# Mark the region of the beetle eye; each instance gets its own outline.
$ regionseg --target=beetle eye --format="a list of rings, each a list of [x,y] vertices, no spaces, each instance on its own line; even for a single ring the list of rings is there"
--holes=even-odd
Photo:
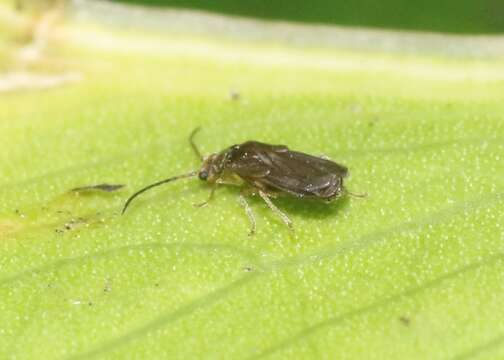
[[[200,171],[198,175],[201,180],[207,180],[208,176],[208,172],[203,170],[204,171]]]

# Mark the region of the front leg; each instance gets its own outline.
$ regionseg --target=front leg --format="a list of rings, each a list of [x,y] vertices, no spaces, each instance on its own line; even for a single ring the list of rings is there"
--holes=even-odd
[[[203,207],[207,205],[213,198],[217,185],[218,184],[214,184],[216,183],[212,184],[211,190],[209,196],[206,201],[205,201],[201,203],[194,203],[193,205],[196,207]]]

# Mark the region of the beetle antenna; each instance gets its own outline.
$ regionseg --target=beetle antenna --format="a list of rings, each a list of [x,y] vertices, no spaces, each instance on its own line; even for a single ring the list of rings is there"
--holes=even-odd
[[[198,148],[197,147],[193,139],[197,132],[201,131],[201,127],[196,127],[191,133],[189,137],[189,140],[190,144],[198,158],[202,161],[204,160],[202,155]]]
[[[135,198],[142,193],[154,187],[170,182],[184,178],[192,177],[197,175],[197,171],[193,171],[186,174],[181,175],[162,180],[155,183],[149,185],[141,189],[129,197],[124,206],[122,210],[121,214],[124,214],[129,205],[132,201]]]

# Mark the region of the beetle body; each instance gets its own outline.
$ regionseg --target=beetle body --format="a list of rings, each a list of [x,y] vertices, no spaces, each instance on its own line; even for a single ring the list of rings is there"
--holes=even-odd
[[[348,169],[344,166],[336,163],[324,157],[318,157],[300,152],[290,150],[286,145],[274,145],[253,141],[231,146],[220,152],[203,157],[194,143],[192,139],[199,129],[195,129],[190,137],[190,143],[195,152],[202,161],[200,169],[189,173],[159,181],[136,192],[127,200],[123,208],[123,214],[133,199],[137,196],[153,187],[180,179],[197,176],[202,180],[211,184],[211,192],[208,200],[197,206],[205,206],[212,198],[217,185],[226,184],[243,186],[239,198],[252,224],[250,234],[255,233],[255,219],[244,195],[258,194],[266,203],[282,220],[285,224],[292,228],[292,223],[288,217],[274,205],[271,199],[279,195],[288,195],[298,198],[311,198],[329,201],[346,194],[354,195],[359,197],[364,195],[350,194],[343,185],[343,179],[348,176]]]
[[[331,200],[340,196],[344,192],[343,180],[348,174],[347,168],[330,160],[290,150],[285,145],[272,145],[254,141],[248,141],[242,144],[232,146],[219,153],[211,155],[205,159],[198,174],[200,179],[210,182],[216,182],[220,179],[232,178],[236,175],[246,183],[252,187],[276,194],[286,194],[300,198],[317,198],[325,200]]]

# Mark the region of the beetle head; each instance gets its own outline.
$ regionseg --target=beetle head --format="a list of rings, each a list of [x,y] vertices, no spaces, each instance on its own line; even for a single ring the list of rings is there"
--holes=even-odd
[[[198,173],[199,179],[212,183],[216,181],[219,176],[222,172],[224,167],[223,154],[212,154],[205,158],[204,158],[203,162]]]

